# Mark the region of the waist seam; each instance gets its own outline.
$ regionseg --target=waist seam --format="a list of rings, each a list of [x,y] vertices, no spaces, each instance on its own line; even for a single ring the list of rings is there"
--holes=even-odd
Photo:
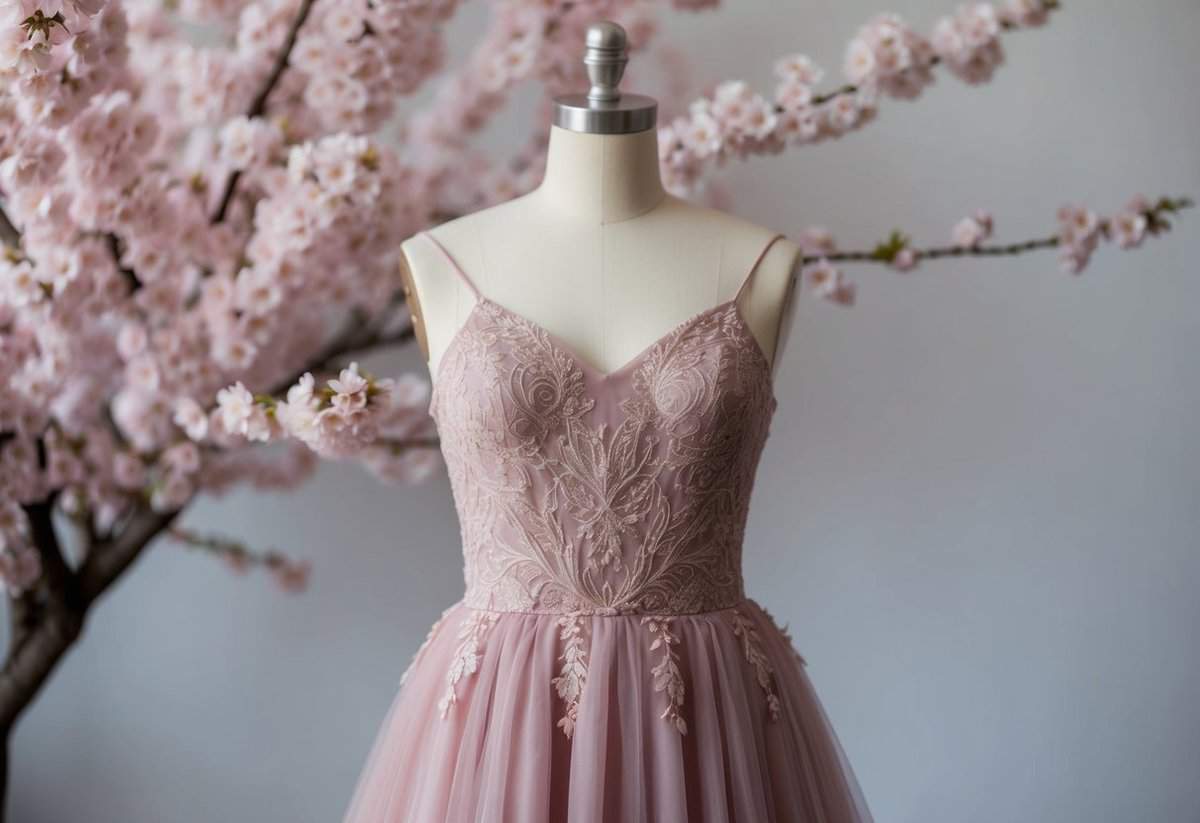
[[[686,612],[638,611],[613,612],[586,610],[541,611],[518,609],[497,609],[470,605],[463,599],[457,604],[472,611],[503,615],[509,614],[542,617],[635,618],[648,617],[668,618],[675,617],[703,617],[726,612],[753,601],[751,597],[744,596],[738,600],[725,606],[700,611]]]

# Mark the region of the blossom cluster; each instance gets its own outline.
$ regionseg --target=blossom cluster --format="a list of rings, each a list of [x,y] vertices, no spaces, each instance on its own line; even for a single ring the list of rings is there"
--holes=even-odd
[[[419,416],[411,413],[423,398],[422,384],[414,378],[402,379],[401,402],[393,402],[397,381],[377,378],[362,372],[357,363],[353,363],[320,389],[312,373],[306,373],[287,390],[286,399],[280,401],[268,396],[256,397],[240,382],[221,390],[217,395],[220,426],[223,432],[250,440],[264,442],[290,435],[305,444],[324,457],[342,457],[359,453],[378,439],[384,427],[402,427],[407,417],[411,424],[419,424]]]
[[[720,84],[660,130],[660,151],[667,188],[680,195],[695,191],[712,165],[754,154],[776,154],[788,145],[809,144],[842,136],[875,119],[880,95],[912,100],[934,81],[934,67],[941,62],[967,83],[987,81],[1004,57],[999,37],[1002,30],[1041,25],[1057,4],[1054,0],[1011,0],[1001,7],[979,2],[962,5],[955,14],[938,20],[929,39],[922,36],[895,14],[879,14],[862,27],[847,49],[844,68],[851,85],[831,94],[817,94],[816,87],[824,73],[808,58],[800,54],[784,56],[775,64],[776,86],[770,99],[739,80]]]
[[[305,0],[263,0],[233,3],[223,0],[187,0],[173,13],[165,3],[129,2],[135,65],[140,76],[154,79],[148,92],[156,99],[172,135],[185,136],[196,127],[216,126],[247,111],[256,91],[272,70],[279,50],[284,45],[289,27],[303,8],[307,16],[290,53],[288,68],[267,101],[271,119],[285,125],[290,138],[299,140],[333,132],[365,133],[379,129],[394,112],[397,100],[417,90],[445,61],[445,45],[440,26],[453,14],[458,0],[431,0],[419,3],[399,3],[386,0],[340,0],[334,3]],[[233,47],[215,48],[180,41],[178,21],[227,27]]]
[[[1163,202],[1154,204],[1141,194],[1131,199],[1124,209],[1107,220],[1086,207],[1078,205],[1065,205],[1058,211],[1059,233],[1059,255],[1062,268],[1069,273],[1078,274],[1084,270],[1102,239],[1113,240],[1124,250],[1139,247],[1149,232],[1157,233],[1164,227],[1161,212],[1173,210],[1165,207]]]
[[[88,33],[92,29],[94,20],[106,4],[105,0],[7,0],[0,8],[0,70],[14,70],[21,75],[32,75],[50,70],[67,68],[72,71],[78,63],[72,63],[78,54],[86,54],[96,45]]]
[[[24,0],[0,4],[0,40],[22,46],[4,51],[0,74],[0,231],[11,221],[20,234],[16,243],[0,233],[0,328],[0,503],[16,511],[55,492],[57,504],[103,536],[139,507],[168,512],[185,506],[198,491],[220,492],[244,482],[261,488],[290,488],[313,472],[317,452],[355,458],[389,481],[410,482],[428,473],[434,457],[427,445],[414,450],[366,444],[361,425],[259,450],[222,429],[217,391],[240,381],[267,393],[283,391],[318,360],[341,328],[364,340],[404,318],[396,265],[400,241],[429,223],[431,177],[373,138],[341,133],[343,124],[378,125],[398,94],[437,70],[437,37],[427,37],[452,6],[428,2],[420,12],[399,14],[394,3],[318,4],[296,38],[307,50],[296,59],[328,79],[361,70],[375,79],[361,118],[324,122],[293,91],[308,88],[305,69],[290,65],[268,97],[267,117],[247,116],[256,81],[265,78],[301,2],[237,3],[238,39],[231,48],[197,48],[181,40],[182,16],[219,18],[232,4],[191,2],[173,17],[162,4],[145,2],[54,3]],[[427,444],[432,427],[414,378],[400,382],[374,424]],[[0,549],[0,578],[20,589],[36,577],[36,557],[20,530],[9,530]],[[389,43],[391,63],[365,68],[355,61]],[[344,18],[353,8],[362,13],[360,30]],[[246,35],[255,19],[263,26],[258,39]],[[317,63],[323,41],[331,65]],[[226,193],[227,214],[213,218]]]

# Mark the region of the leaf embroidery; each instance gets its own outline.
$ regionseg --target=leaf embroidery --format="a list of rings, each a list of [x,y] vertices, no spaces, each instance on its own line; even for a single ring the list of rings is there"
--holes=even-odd
[[[641,622],[654,637],[649,649],[653,652],[662,648],[663,656],[659,663],[652,668],[655,692],[665,692],[669,704],[660,716],[670,722],[682,734],[687,734],[687,724],[681,712],[685,694],[684,682],[679,666],[679,654],[673,647],[679,644],[679,637],[673,631],[673,622],[671,617],[648,615],[642,618]]]
[[[769,716],[772,721],[778,720],[781,707],[780,701],[776,693],[774,673],[761,644],[761,640],[757,630],[752,621],[735,608],[726,612],[732,624],[734,634],[741,640],[742,648],[747,661],[754,669],[758,683],[765,693]]]
[[[579,703],[587,676],[586,652],[583,637],[583,620],[579,614],[572,613],[559,617],[558,624],[561,628],[560,639],[565,643],[559,659],[564,662],[559,675],[552,680],[558,696],[565,701],[565,712],[557,724],[568,738],[572,738],[578,716]]]
[[[456,686],[463,677],[474,673],[478,670],[482,638],[498,617],[492,612],[471,610],[469,616],[465,618],[458,631],[459,644],[447,675],[448,690],[439,702],[438,706],[441,717],[445,718],[450,709],[457,701]]]

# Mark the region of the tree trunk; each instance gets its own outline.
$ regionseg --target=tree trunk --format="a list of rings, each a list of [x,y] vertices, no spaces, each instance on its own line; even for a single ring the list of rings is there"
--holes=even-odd
[[[0,728],[0,823],[4,823],[6,818],[8,779],[8,759],[10,728]]]
[[[67,563],[51,521],[54,503],[52,499],[24,507],[30,522],[33,541],[42,559],[43,577],[35,588],[9,599],[11,631],[7,656],[0,674],[0,823],[4,821],[7,804],[9,740],[17,719],[33,702],[65,655],[81,636],[88,613],[97,600],[127,571],[153,539],[173,521],[179,512],[156,513],[145,509],[135,513],[115,537],[89,545],[84,561],[75,569]]]

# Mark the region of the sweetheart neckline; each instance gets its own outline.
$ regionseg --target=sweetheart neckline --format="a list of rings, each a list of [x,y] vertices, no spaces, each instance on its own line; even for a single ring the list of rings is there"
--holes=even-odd
[[[516,320],[521,324],[545,336],[550,345],[568,358],[592,379],[602,383],[618,379],[635,370],[652,351],[686,330],[703,318],[731,308],[742,331],[749,339],[757,360],[766,373],[770,404],[775,409],[777,402],[772,364],[761,344],[751,330],[736,297],[728,299],[697,312],[676,324],[663,334],[648,344],[616,369],[609,371],[599,369],[576,353],[563,339],[536,321],[479,293],[467,315],[454,332],[444,349],[433,372],[430,400],[430,407],[434,406],[447,357],[458,343],[471,320],[484,303]]]

